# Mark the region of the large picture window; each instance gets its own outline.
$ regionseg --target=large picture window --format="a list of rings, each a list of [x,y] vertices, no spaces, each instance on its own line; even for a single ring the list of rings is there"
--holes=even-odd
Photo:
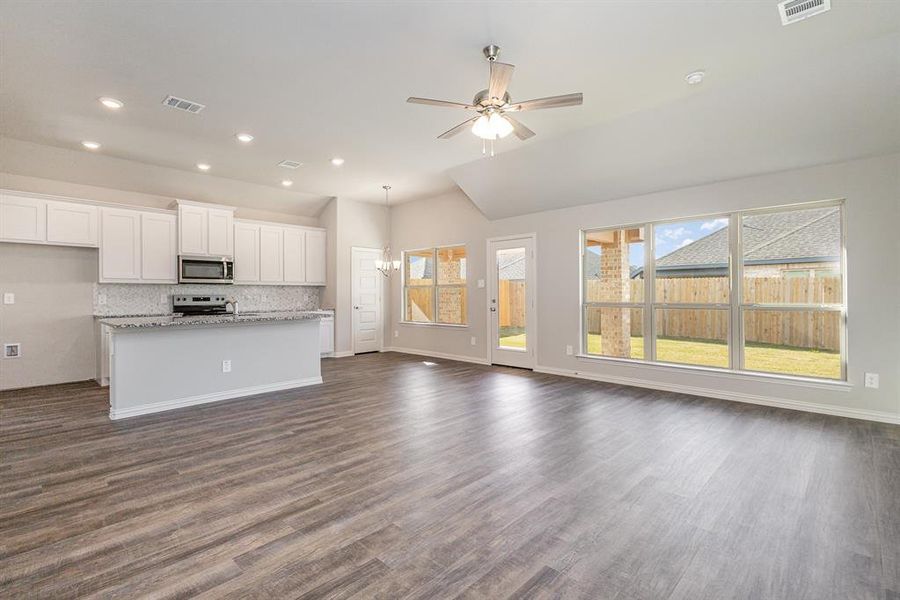
[[[846,378],[842,202],[828,202],[778,209],[747,211],[696,219],[637,224],[629,227],[582,231],[582,291],[583,353],[593,356],[837,380]]]
[[[403,255],[404,303],[404,321],[411,323],[425,323],[451,325],[465,325],[467,321],[466,254],[466,246],[449,246],[443,247],[405,251]]]

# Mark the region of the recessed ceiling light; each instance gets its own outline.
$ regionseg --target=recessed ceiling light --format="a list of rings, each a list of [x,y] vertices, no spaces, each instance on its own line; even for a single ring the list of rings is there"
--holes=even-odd
[[[689,73],[689,74],[685,76],[685,81],[690,85],[696,85],[701,83],[704,79],[705,75],[705,71],[700,70]]]
[[[285,187],[289,187],[293,185],[293,181],[285,179],[286,180],[282,180],[281,184]]]
[[[337,157],[335,157],[331,159],[331,164],[334,166],[341,166],[345,162],[343,158]]]
[[[239,133],[235,136],[238,141],[239,141],[243,143],[247,143],[251,142],[254,138],[254,136],[248,133]]]
[[[197,163],[197,168],[202,171],[206,171],[210,170],[211,166],[209,164],[205,163]]]
[[[125,105],[122,101],[114,98],[108,97],[102,97],[98,99],[102,105],[110,109],[115,110],[121,109]]]
[[[81,141],[82,145],[86,148],[90,150],[96,150],[100,148],[102,146],[98,143],[93,141]]]

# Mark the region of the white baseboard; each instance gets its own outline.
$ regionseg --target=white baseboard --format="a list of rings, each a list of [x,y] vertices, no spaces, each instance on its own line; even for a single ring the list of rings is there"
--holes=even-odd
[[[110,419],[114,420],[167,411],[190,406],[209,403],[241,397],[319,384],[324,383],[320,376],[236,389],[188,397],[175,399],[153,404],[126,408],[116,410],[110,407]]]
[[[340,352],[333,352],[328,355],[333,358],[338,358],[354,356],[354,355],[353,351],[342,351]]]
[[[747,403],[836,416],[896,424],[900,424],[900,414],[869,410],[798,401],[716,389],[676,384],[670,384],[636,378],[596,374],[551,367],[536,366],[535,372],[550,374],[628,386],[646,388]]]
[[[394,352],[435,358],[439,358],[477,364],[486,365],[491,364],[485,359],[453,354],[421,350],[412,348],[394,347],[386,347],[381,351],[386,352]]]

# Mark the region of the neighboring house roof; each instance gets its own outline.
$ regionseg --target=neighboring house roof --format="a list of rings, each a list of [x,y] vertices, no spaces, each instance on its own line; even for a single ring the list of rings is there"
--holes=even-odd
[[[509,254],[501,255],[498,261],[499,280],[524,280],[526,272],[526,263],[524,253],[518,253],[514,254]]]
[[[809,209],[744,216],[743,222],[742,241],[745,249],[744,264],[753,265],[836,261],[840,259],[841,245],[840,209],[836,207]],[[662,276],[685,276],[720,275],[727,269],[729,248],[727,228],[718,230],[657,259],[656,270]],[[585,271],[588,277],[599,277],[599,255],[588,252],[585,259]],[[632,268],[632,277],[641,275],[643,268]]]

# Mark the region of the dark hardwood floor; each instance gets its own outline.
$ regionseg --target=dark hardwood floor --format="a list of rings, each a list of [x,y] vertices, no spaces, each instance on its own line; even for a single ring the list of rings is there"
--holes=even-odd
[[[896,599],[900,590],[900,427],[433,359],[397,354],[377,354],[324,361],[324,385],[114,422],[107,420],[107,392],[88,382],[3,393],[0,481],[0,596],[11,598],[132,597],[275,598],[357,598],[816,599]]]

